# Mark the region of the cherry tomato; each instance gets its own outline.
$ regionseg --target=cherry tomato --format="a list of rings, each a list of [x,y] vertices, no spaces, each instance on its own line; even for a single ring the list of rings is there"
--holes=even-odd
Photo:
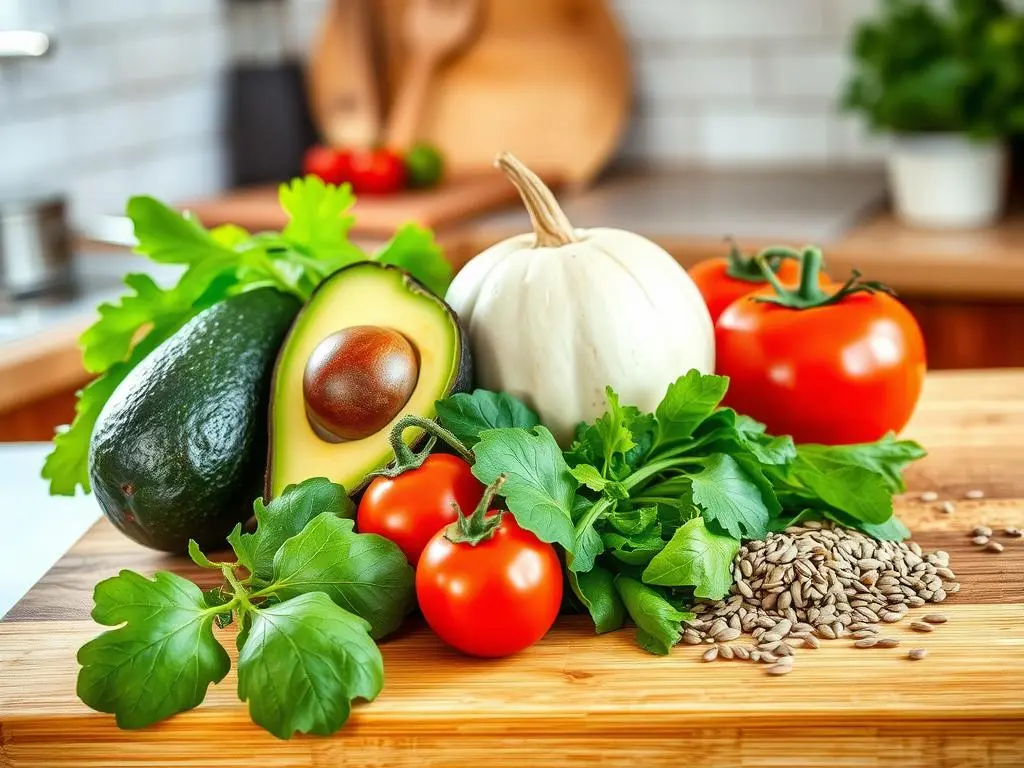
[[[560,609],[563,588],[560,563],[554,548],[520,527],[510,513],[489,509],[489,493],[471,518],[465,518],[435,534],[424,551],[416,570],[416,592],[420,608],[430,627],[444,642],[467,654],[483,657],[501,657],[521,651],[542,638],[552,626]],[[485,536],[475,543],[462,534],[463,526],[472,526],[475,519],[475,534]]]
[[[396,153],[385,148],[379,148],[374,150],[353,152],[351,162],[351,181],[356,194],[378,195],[389,194],[402,190],[406,183],[406,168],[403,158]]]
[[[352,153],[346,150],[338,150],[328,147],[317,145],[308,149],[304,157],[303,167],[304,173],[318,176],[326,183],[337,185],[351,181],[352,175]]]
[[[911,313],[877,283],[864,283],[856,276],[844,286],[787,290],[781,286],[762,289],[753,296],[780,300],[788,306],[740,299],[728,306],[716,323],[717,372],[731,377],[724,403],[765,423],[770,434],[790,434],[796,441],[841,444],[874,441],[905,426],[919,398],[926,370],[924,342],[918,325]],[[801,269],[820,270],[820,251],[807,249]]]
[[[456,456],[438,453],[428,456],[421,466],[406,471],[394,478],[378,476],[368,486],[359,504],[357,515],[357,528],[362,533],[376,533],[396,543],[414,567],[417,563],[423,550],[434,534],[458,518],[452,503],[456,503],[460,509],[471,510],[479,503],[484,492],[484,486],[472,475],[470,465],[464,460]]]

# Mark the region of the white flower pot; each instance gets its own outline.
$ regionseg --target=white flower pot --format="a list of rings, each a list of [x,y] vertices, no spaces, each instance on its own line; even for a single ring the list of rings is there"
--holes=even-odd
[[[898,216],[909,225],[925,228],[944,229],[974,228],[990,224],[998,218],[1002,209],[1006,186],[1008,150],[1003,141],[974,142],[958,134],[936,134],[932,135],[911,135],[894,137],[887,164],[889,183]]]

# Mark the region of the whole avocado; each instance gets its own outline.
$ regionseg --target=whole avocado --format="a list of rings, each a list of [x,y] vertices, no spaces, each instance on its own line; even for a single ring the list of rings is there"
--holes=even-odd
[[[190,537],[204,547],[219,548],[234,525],[250,517],[253,499],[259,495],[265,467],[268,399],[275,358],[300,305],[298,299],[268,287],[227,298],[200,313],[146,357],[119,386],[102,411],[92,437],[89,454],[89,472],[94,493],[107,517],[128,536],[149,547],[175,553],[185,552]]]

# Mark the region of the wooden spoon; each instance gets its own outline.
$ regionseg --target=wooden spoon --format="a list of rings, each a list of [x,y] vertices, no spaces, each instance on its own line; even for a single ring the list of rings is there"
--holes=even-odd
[[[405,71],[388,122],[385,136],[387,145],[395,150],[403,150],[414,144],[433,75],[445,58],[468,41],[473,31],[479,8],[479,0],[411,0],[403,19],[402,33],[403,41],[409,50]]]
[[[377,0],[331,0],[310,57],[308,83],[311,111],[322,136],[327,144],[336,147],[370,147],[378,141],[381,128],[381,103],[379,85],[372,49],[372,3]]]

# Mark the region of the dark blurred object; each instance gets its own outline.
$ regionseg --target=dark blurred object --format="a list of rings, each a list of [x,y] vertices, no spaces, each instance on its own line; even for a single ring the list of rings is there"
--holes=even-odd
[[[74,274],[71,261],[65,199],[57,195],[41,195],[0,198],[0,299],[16,300],[45,296],[71,296],[74,288]]]
[[[302,67],[297,54],[293,49],[287,16],[287,3],[283,0],[228,0],[230,40],[232,53],[227,85],[227,136],[229,144],[229,184],[237,186],[280,181],[301,174],[303,152],[316,140],[306,103]]]

